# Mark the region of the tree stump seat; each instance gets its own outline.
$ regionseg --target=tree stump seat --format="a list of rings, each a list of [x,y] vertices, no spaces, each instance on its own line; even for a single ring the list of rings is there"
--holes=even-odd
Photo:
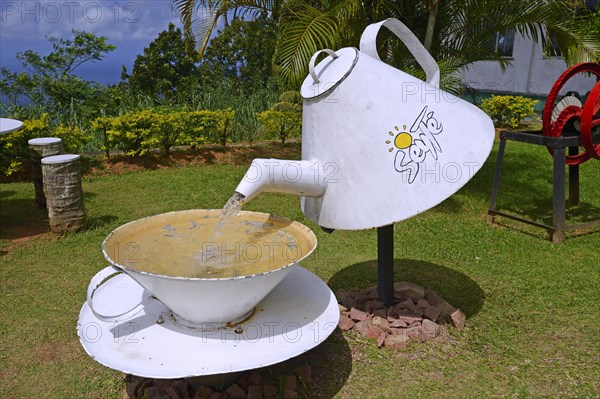
[[[81,180],[80,156],[72,154],[66,154],[46,157],[41,160],[43,177],[43,182],[44,190],[48,212],[48,218],[51,230],[56,233],[75,232],[80,231],[86,228],[86,217]]]
[[[39,208],[46,208],[46,199],[43,188],[43,179],[41,165],[42,158],[50,156],[59,155],[64,153],[62,140],[60,138],[52,137],[41,137],[28,140],[29,148],[29,152],[31,164],[32,175],[35,191],[35,200]]]

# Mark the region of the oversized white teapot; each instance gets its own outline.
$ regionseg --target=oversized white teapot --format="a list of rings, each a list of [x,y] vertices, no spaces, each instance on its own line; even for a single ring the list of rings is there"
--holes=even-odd
[[[309,219],[327,229],[355,230],[379,227],[409,218],[442,202],[464,186],[482,166],[491,151],[494,138],[494,127],[490,118],[477,107],[439,88],[439,70],[436,62],[410,30],[395,18],[367,26],[361,38],[360,50],[350,47],[334,51],[327,49],[315,53],[309,64],[309,72],[300,89],[303,98],[302,161],[258,159],[254,161],[236,190],[249,200],[262,191],[300,194],[302,210]],[[383,25],[402,40],[426,73],[426,81],[422,81],[381,61],[376,50],[376,35]],[[315,66],[317,56],[324,51],[329,55]]]

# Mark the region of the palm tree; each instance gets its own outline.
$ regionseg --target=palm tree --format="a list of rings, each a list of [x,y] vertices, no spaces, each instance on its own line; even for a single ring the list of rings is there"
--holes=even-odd
[[[179,13],[185,29],[190,32],[193,32],[198,42],[198,54],[201,59],[208,45],[211,36],[219,21],[223,21],[227,24],[228,15],[232,12],[234,18],[248,15],[253,18],[260,13],[265,13],[278,20],[284,4],[284,0],[172,0],[172,5]]]
[[[306,75],[308,61],[314,52],[323,48],[336,49],[345,46],[357,46],[362,31],[367,25],[390,17],[398,18],[420,37],[439,64],[442,75],[441,87],[455,91],[461,89],[455,72],[476,61],[496,60],[504,67],[510,63],[498,55],[490,41],[496,34],[512,30],[543,44],[545,49],[552,48],[551,35],[558,42],[562,55],[571,63],[597,58],[600,53],[600,37],[583,28],[592,14],[586,13],[584,0],[381,0],[174,0],[186,26],[192,26],[194,11],[205,7],[215,18],[205,25],[215,26],[216,20],[230,10],[243,9],[245,13],[264,11],[279,21],[280,29],[274,62],[275,70],[289,87],[297,87]],[[379,42],[380,54],[385,54],[387,62],[420,77],[424,75],[400,43],[382,32]],[[203,32],[200,51],[206,46],[210,30],[197,29],[198,34]]]

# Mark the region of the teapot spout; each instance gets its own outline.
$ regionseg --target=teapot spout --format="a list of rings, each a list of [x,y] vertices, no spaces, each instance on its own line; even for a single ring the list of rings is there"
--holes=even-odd
[[[327,183],[323,182],[319,177],[318,162],[302,160],[304,161],[273,159],[254,159],[248,170],[236,189],[236,191],[245,197],[244,202],[248,201],[262,192],[283,193],[291,194],[308,197],[320,197],[324,195],[327,188]]]

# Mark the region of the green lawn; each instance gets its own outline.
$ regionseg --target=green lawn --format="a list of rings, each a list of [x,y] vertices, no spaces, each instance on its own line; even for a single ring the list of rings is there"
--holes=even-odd
[[[414,345],[403,351],[378,350],[373,343],[350,333],[335,332],[327,341],[299,358],[268,368],[275,375],[284,375],[302,362],[312,365],[314,380],[300,392],[310,398],[588,398],[600,396],[600,231],[571,233],[563,244],[553,244],[545,231],[500,218],[500,225],[486,225],[486,212],[496,154],[495,148],[483,169],[465,188],[436,208],[395,226],[396,279],[411,281],[433,289],[467,314],[467,326],[461,333],[446,327],[438,340]],[[221,207],[230,196],[247,166],[210,165],[157,170],[89,178],[83,182],[90,229],[83,233],[58,238],[45,235],[28,240],[23,237],[46,230],[45,213],[36,209],[32,183],[1,184],[0,329],[0,396],[4,398],[122,398],[123,375],[98,364],[85,354],[76,335],[76,324],[89,279],[106,264],[100,249],[103,238],[121,224],[144,216],[181,209]],[[335,232],[329,236],[303,217],[296,197],[263,193],[244,207],[297,219],[316,231],[320,247],[302,266],[319,275],[335,292],[376,284],[376,231]],[[507,146],[499,207],[548,221],[551,209],[552,159],[544,149],[511,142]],[[581,166],[581,204],[578,210],[569,209],[569,217],[576,220],[600,219],[600,162],[593,160]]]

